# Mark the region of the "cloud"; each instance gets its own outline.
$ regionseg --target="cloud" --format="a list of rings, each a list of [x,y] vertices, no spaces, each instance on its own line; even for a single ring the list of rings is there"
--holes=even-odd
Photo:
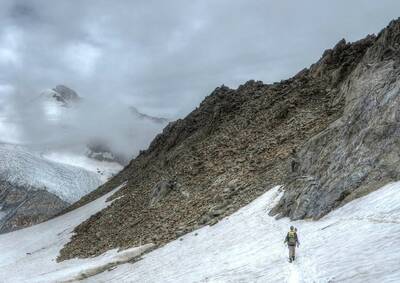
[[[0,102],[0,108],[5,114],[2,120],[0,115],[0,133],[4,131],[5,135],[0,137],[0,141],[24,144],[40,151],[60,151],[84,154],[87,150],[87,144],[100,144],[105,145],[124,159],[129,160],[148,144],[151,139],[166,125],[139,118],[131,111],[129,107],[118,99],[114,99],[106,103],[92,97],[82,98],[77,101],[71,101],[66,105],[54,99],[52,90],[47,90],[35,96],[19,93],[12,95]],[[1,109],[1,105],[8,106]]]
[[[214,88],[222,84],[234,87],[250,79],[272,82],[287,78],[319,59],[324,49],[331,47],[342,38],[353,41],[380,30],[391,20],[397,17],[400,6],[399,0],[367,1],[359,0],[349,1],[341,0],[331,1],[303,0],[264,1],[194,0],[150,1],[64,0],[55,1],[39,0],[32,1],[12,0],[2,0],[0,4],[0,84],[11,85],[18,94],[33,95],[61,83],[70,86],[83,96],[104,104],[116,99],[122,103],[134,105],[143,112],[172,119],[183,117],[200,103]],[[119,118],[116,112],[110,119],[117,123]]]
[[[93,74],[96,64],[97,60],[99,60],[101,55],[101,50],[92,45],[87,43],[78,43],[76,44],[71,44],[66,47],[63,57],[65,61],[66,68],[70,68],[71,70],[76,72],[82,77],[89,77]]]
[[[13,27],[9,27],[4,29],[0,36],[0,43],[1,41],[0,50],[0,66],[8,66],[13,65],[15,66],[20,64],[20,56],[18,50],[21,39],[20,34],[17,29]]]

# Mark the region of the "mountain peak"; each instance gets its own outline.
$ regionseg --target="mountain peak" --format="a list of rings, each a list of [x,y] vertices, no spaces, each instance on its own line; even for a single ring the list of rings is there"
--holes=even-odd
[[[52,92],[52,97],[56,99],[58,101],[64,104],[68,104],[70,102],[74,102],[79,100],[80,98],[78,94],[75,91],[68,87],[64,85],[57,85],[56,87],[52,89],[54,92],[53,94]]]

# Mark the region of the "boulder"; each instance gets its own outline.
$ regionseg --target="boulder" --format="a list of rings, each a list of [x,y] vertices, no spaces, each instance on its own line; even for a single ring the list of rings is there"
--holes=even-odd
[[[163,180],[156,184],[152,191],[149,205],[152,207],[158,203],[161,200],[167,196],[170,192],[176,188],[176,181],[172,180]]]

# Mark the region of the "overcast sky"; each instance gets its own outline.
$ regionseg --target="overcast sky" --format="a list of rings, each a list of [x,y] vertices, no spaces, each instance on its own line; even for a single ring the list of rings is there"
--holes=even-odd
[[[0,0],[0,96],[11,91],[35,94],[46,88],[51,88],[58,84],[65,84],[76,90],[81,96],[91,96],[100,100],[117,99],[134,105],[143,112],[172,119],[185,115],[216,87],[222,84],[234,87],[250,79],[271,82],[288,78],[317,60],[324,50],[331,47],[342,38],[352,41],[359,39],[370,33],[377,33],[393,19],[400,16],[400,0],[363,1],[359,0],[270,1],[234,0],[171,1],[97,0],[34,0],[28,1]]]

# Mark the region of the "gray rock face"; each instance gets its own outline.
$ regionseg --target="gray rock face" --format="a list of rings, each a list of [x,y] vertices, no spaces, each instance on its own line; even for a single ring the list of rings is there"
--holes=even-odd
[[[140,112],[136,107],[132,106],[130,106],[129,109],[131,112],[135,117],[140,119],[149,121],[160,124],[164,124],[166,125],[169,121],[168,119],[160,117],[156,117],[145,114]]]
[[[345,106],[342,116],[322,132],[312,138],[300,148],[296,159],[299,163],[298,168],[286,181],[286,191],[279,204],[271,213],[283,216],[288,216],[293,219],[310,218],[319,218],[338,206],[374,190],[391,181],[400,180],[400,20],[391,23],[387,29],[380,33],[374,43],[368,50],[360,62],[340,87],[338,97],[345,97]]]
[[[5,233],[9,232],[34,225],[46,220],[55,215],[68,206],[68,203],[62,200],[55,195],[50,193],[45,190],[28,190],[25,188],[16,186],[6,182],[0,182],[0,211],[1,215],[0,222],[0,233]]]
[[[52,95],[56,100],[66,105],[68,105],[69,102],[74,102],[79,100],[80,98],[77,93],[73,90],[63,85],[58,85],[53,89],[56,93]]]
[[[88,157],[99,161],[116,162],[122,165],[127,165],[129,161],[127,157],[117,153],[113,152],[113,150],[106,144],[108,143],[99,139],[98,140],[90,142],[87,146],[87,150],[86,154]]]

